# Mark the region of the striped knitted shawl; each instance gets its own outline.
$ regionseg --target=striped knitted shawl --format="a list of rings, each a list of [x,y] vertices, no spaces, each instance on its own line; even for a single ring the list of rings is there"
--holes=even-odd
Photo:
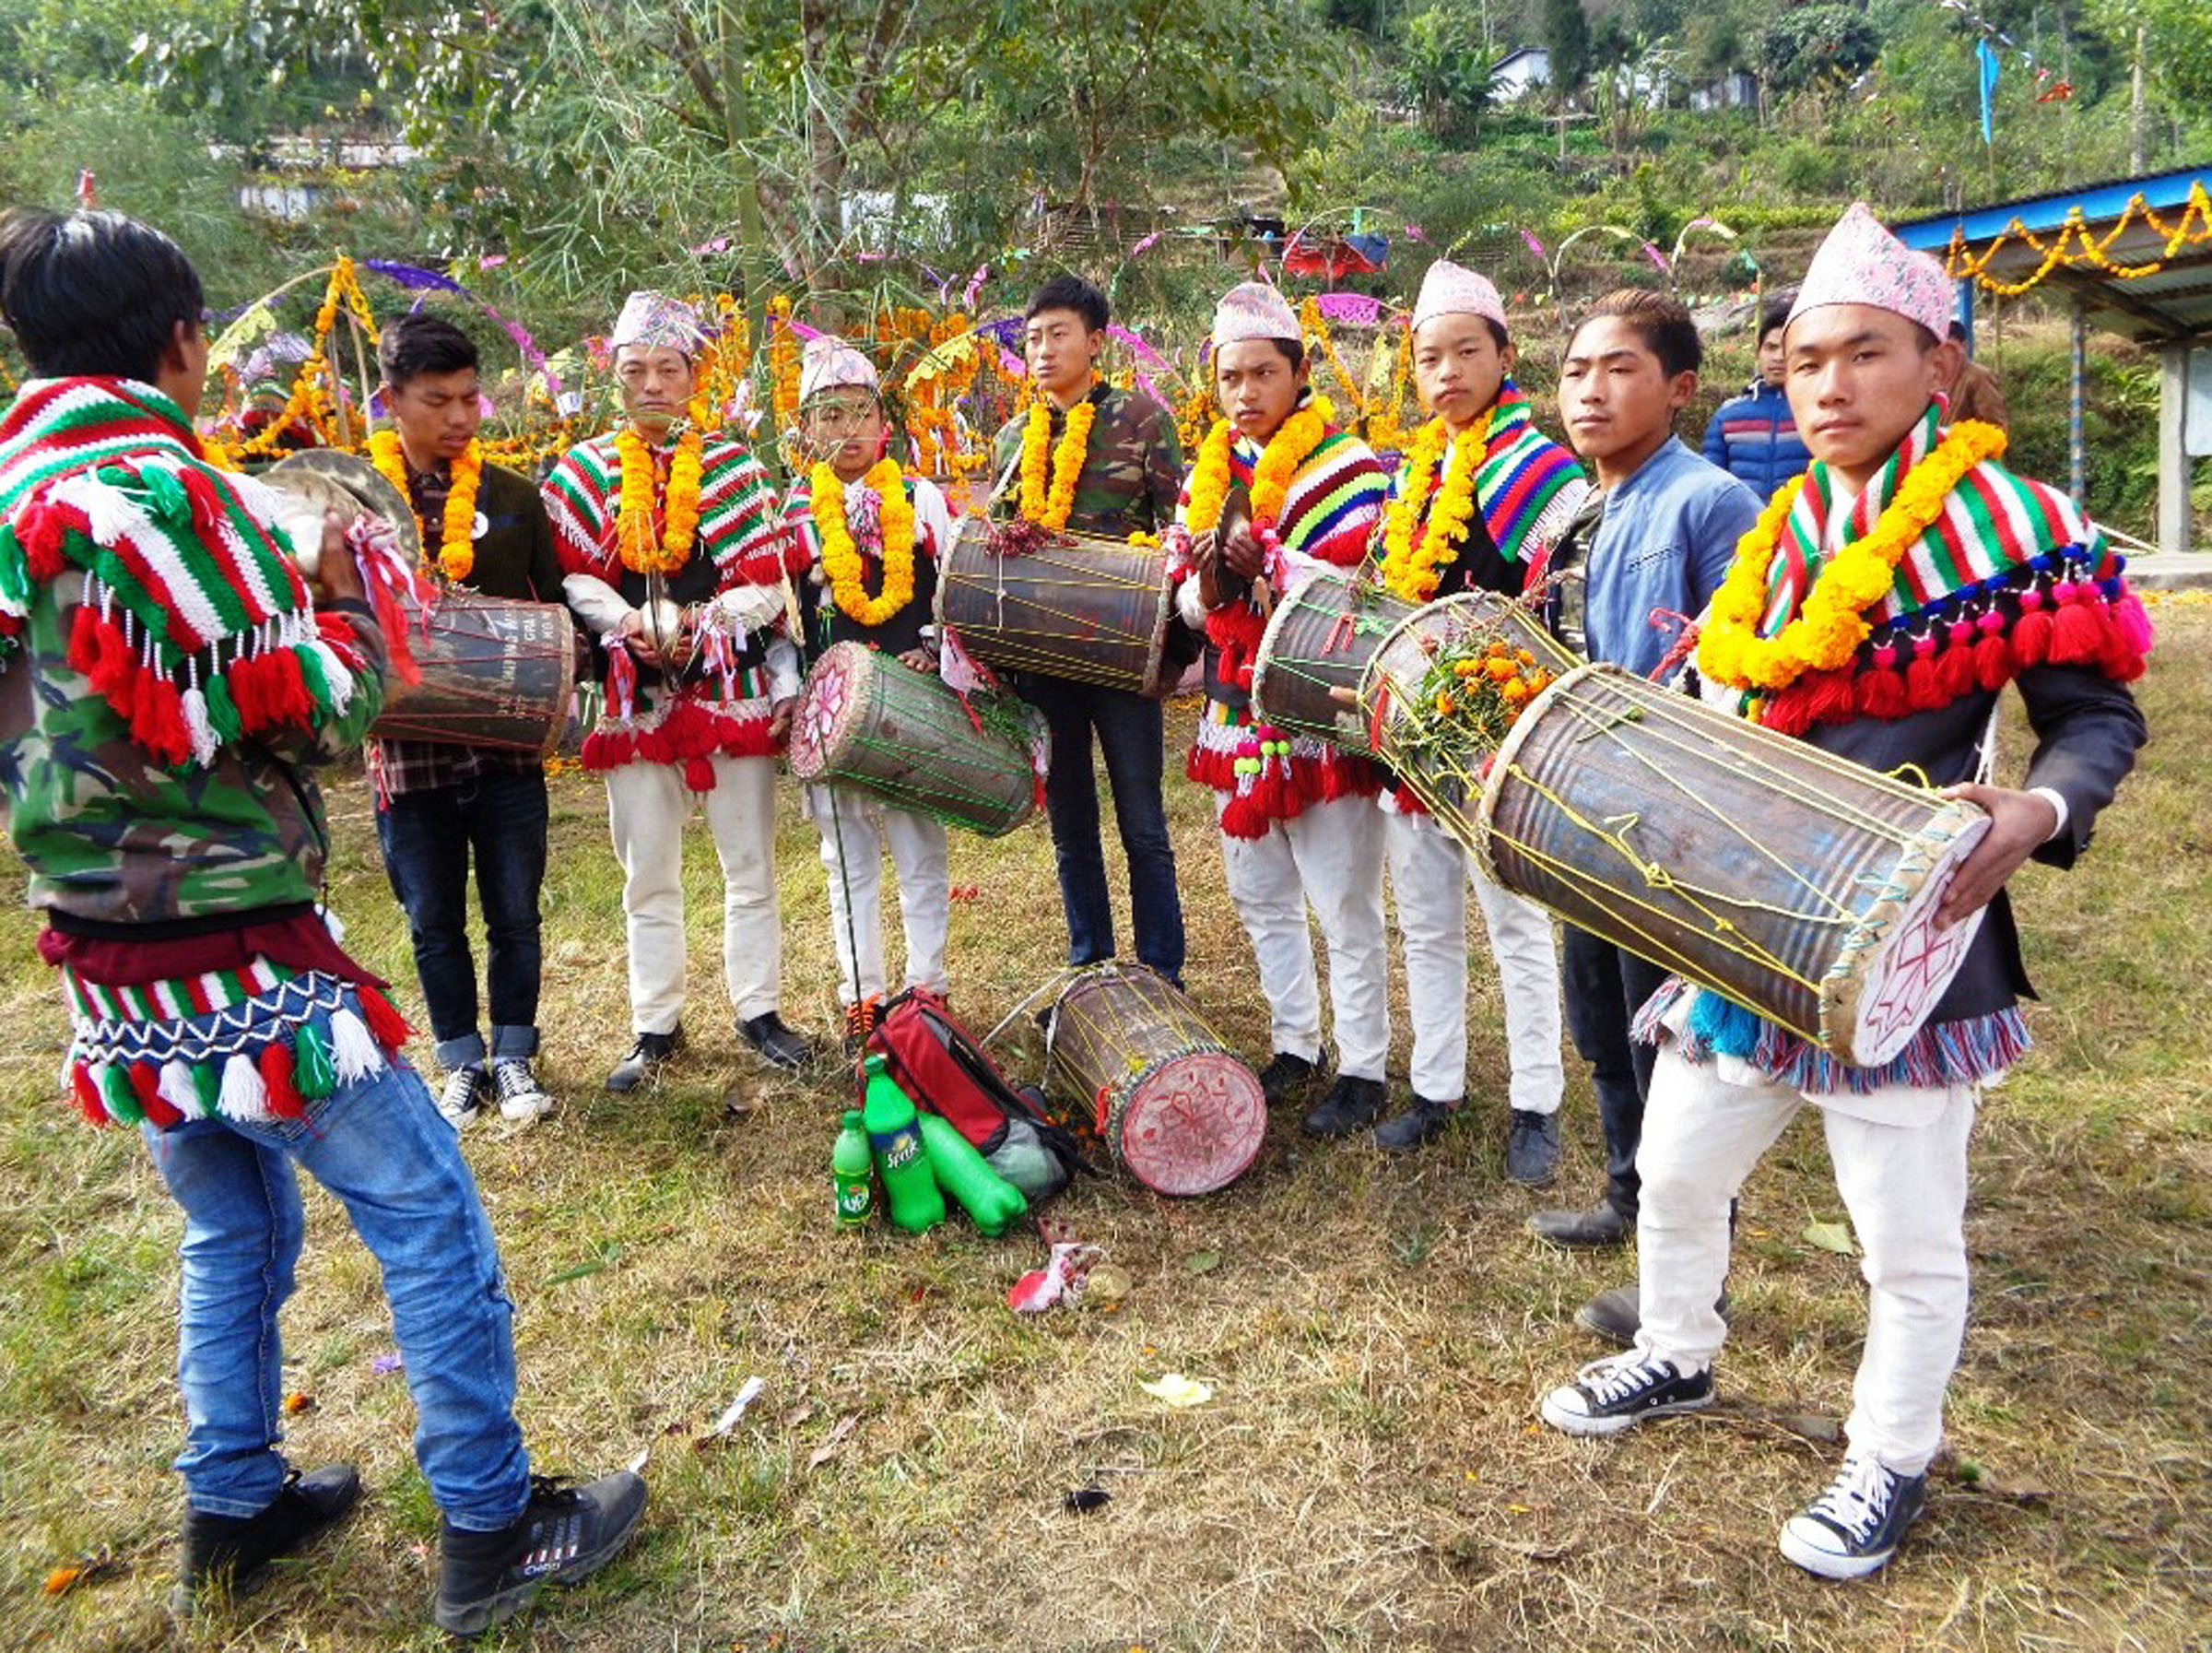
[[[1383,512],[1388,482],[1377,458],[1359,438],[1345,431],[1331,431],[1307,456],[1293,477],[1275,531],[1285,549],[1340,567],[1355,567],[1362,561]],[[1231,482],[1248,490],[1264,446],[1240,435],[1230,449]]]
[[[1809,672],[1763,705],[1760,721],[1789,733],[1859,716],[1894,718],[2002,687],[2021,670],[2043,664],[2088,667],[2122,682],[2141,676],[2151,643],[2150,623],[2124,577],[2124,562],[2068,496],[1986,460],[1963,476],[1936,519],[1902,557],[1889,593],[1867,616],[1874,633],[1853,663],[1834,672]],[[1933,452],[1939,439],[1940,406],[1933,403],[1854,502],[1842,507],[1830,466],[1817,461],[1805,475],[1776,546],[1760,633],[1773,636],[1796,615],[1829,557],[1869,533],[1913,467]]]
[[[68,662],[130,726],[134,740],[172,767],[212,764],[221,745],[276,726],[317,726],[351,697],[348,662],[324,641],[265,489],[209,465],[182,409],[148,384],[109,377],[28,381],[0,423],[0,649],[12,649],[23,632],[35,591],[72,567],[85,573],[84,598],[67,635]]]
[[[775,494],[761,466],[741,443],[711,435],[702,445],[700,520],[694,550],[704,549],[715,561],[717,590],[774,583],[786,573],[803,573],[806,555],[781,524]],[[580,443],[559,460],[543,488],[564,573],[591,574],[618,584],[621,573],[616,528],[620,504],[621,462],[613,432]],[[660,489],[665,489],[669,445],[662,451]]]
[[[1490,420],[1485,456],[1475,477],[1477,503],[1491,539],[1502,558],[1510,562],[1527,562],[1543,554],[1570,517],[1587,486],[1585,475],[1571,453],[1535,430],[1527,400],[1511,379],[1505,381]]]

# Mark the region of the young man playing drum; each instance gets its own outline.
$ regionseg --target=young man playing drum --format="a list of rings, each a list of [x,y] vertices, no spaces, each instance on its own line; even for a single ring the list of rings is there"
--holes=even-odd
[[[513,1410],[512,1306],[488,1219],[455,1136],[397,1048],[408,1032],[371,975],[343,952],[321,901],[329,829],[312,769],[359,740],[382,706],[385,643],[340,522],[325,522],[312,601],[265,489],[207,465],[193,428],[208,365],[200,278],[173,241],[117,213],[81,212],[0,218],[0,311],[33,369],[0,425],[0,760],[13,841],[29,870],[29,903],[47,916],[39,953],[57,968],[73,1022],[66,1083],[88,1121],[136,1125],[184,1220],[178,1324],[187,1434],[175,1465],[187,1489],[176,1604],[186,1612],[308,1543],[358,1504],[361,1481],[349,1464],[292,1471],[282,1452],[280,1311],[292,1291],[306,1227],[296,1172],[303,1168],[341,1203],[377,1262],[418,1419],[416,1457],[441,1517],[437,1624],[472,1635],[520,1612],[543,1583],[581,1579],[626,1544],[643,1511],[645,1484],[626,1471],[565,1491],[535,1477]]]
[[[1312,903],[1328,950],[1338,1089],[1382,1086],[1390,1039],[1381,819],[1371,801],[1380,783],[1373,766],[1304,735],[1291,739],[1255,722],[1251,699],[1254,656],[1266,622],[1266,606],[1320,566],[1357,568],[1380,517],[1388,485],[1377,459],[1357,437],[1333,427],[1331,406],[1312,391],[1299,318],[1275,288],[1258,281],[1236,287],[1218,305],[1212,336],[1214,381],[1221,415],[1197,456],[1181,504],[1179,555],[1191,568],[1178,593],[1184,622],[1206,634],[1206,705],[1187,763],[1189,777],[1217,792],[1226,885],[1253,945],[1270,1013],[1272,1057],[1260,1076],[1268,1103],[1276,1105],[1316,1079],[1323,1053],[1321,1006],[1305,908]]]
[[[1957,872],[1934,919],[1938,933],[1988,911],[1954,976],[1901,1056],[1880,1069],[1849,1067],[1715,996],[1672,983],[1648,1007],[1639,1029],[1661,1042],[1640,1150],[1641,1330],[1630,1352],[1595,1364],[1543,1399],[1545,1419],[1568,1433],[1596,1436],[1709,1404],[1725,1328],[1715,1301],[1729,1262],[1729,1203],[1745,1177],[1806,1102],[1820,1109],[1836,1178],[1863,1250],[1870,1308],[1841,1473],[1780,1535],[1785,1557],[1826,1578],[1862,1577],[1884,1565],[1920,1511],[1968,1313],[1967,1148],[1980,1086],[2019,1057],[2029,1043],[2016,1000],[2028,987],[2003,885],[2027,858],[2070,865],[2130,767],[2146,729],[2124,682],[2142,671],[2150,629],[2101,536],[2064,495],[2002,468],[2003,434],[1974,421],[1943,428],[1951,285],[1937,260],[1908,251],[1856,204],[1816,254],[1785,334],[1788,394],[1816,462],[1747,533],[1705,620],[1696,656],[1707,700],[1879,772],[1912,768],[1989,813],[1988,833]],[[1993,713],[2007,680],[2019,688],[2038,741],[2021,790],[1987,785]]]
[[[654,292],[632,293],[609,340],[627,417],[623,429],[580,444],[559,461],[543,489],[565,570],[568,602],[600,642],[606,703],[582,754],[586,766],[606,773],[613,842],[624,870],[634,1045],[607,1078],[610,1092],[633,1091],[680,1046],[686,974],[681,832],[695,807],[704,810],[724,875],[724,974],[740,1036],[777,1068],[796,1069],[811,1059],[811,1045],[781,1021],[781,929],[774,862],[776,764],[800,684],[796,647],[783,631],[789,576],[804,569],[761,466],[741,443],[711,431],[713,411],[695,403],[704,330],[689,307]]]
[[[1688,309],[1665,293],[1625,289],[1600,299],[1580,321],[1568,343],[1558,395],[1560,415],[1571,443],[1596,477],[1596,490],[1555,547],[1544,573],[1547,624],[1564,643],[1587,656],[1647,677],[1662,669],[1681,624],[1653,619],[1700,613],[1717,584],[1738,537],[1757,519],[1758,501],[1743,484],[1689,450],[1674,433],[1674,418],[1697,394],[1703,350]],[[1630,1038],[1630,1021],[1663,978],[1661,969],[1571,925],[1563,933],[1565,995],[1571,1036],[1590,1069],[1608,1158],[1604,1198],[1592,1209],[1539,1211],[1530,1224],[1538,1236],[1559,1246],[1618,1246],[1633,1234],[1638,1208],[1637,1152],[1652,1058]],[[1618,1289],[1599,1294],[1577,1316],[1585,1327],[1620,1344],[1635,1335],[1634,1293]]]
[[[1028,411],[1009,421],[995,437],[993,516],[1027,518],[1048,528],[1120,538],[1135,531],[1159,533],[1171,524],[1182,477],[1174,420],[1157,402],[1100,382],[1095,370],[1111,316],[1106,297],[1090,283],[1072,275],[1053,277],[1038,288],[1024,320],[1024,353],[1036,396]],[[1074,966],[1101,962],[1116,955],[1102,845],[1092,743],[1103,756],[1129,874],[1136,958],[1179,985],[1185,954],[1184,928],[1164,806],[1164,716],[1159,699],[1042,674],[1023,674],[1016,687],[1045,714],[1052,742],[1046,799]]]
[[[806,346],[799,384],[799,425],[813,464],[787,498],[784,520],[810,558],[814,599],[804,648],[809,664],[834,644],[854,641],[892,655],[920,671],[936,669],[935,633],[930,624],[937,563],[957,532],[947,500],[932,481],[901,474],[873,362],[842,341],[818,337]],[[848,788],[818,785],[807,789],[807,807],[818,826],[844,1003],[846,1045],[855,1051],[871,1029],[887,982],[880,896],[882,856],[888,846],[896,869],[906,948],[905,984],[945,995],[950,894],[946,826],[935,817],[898,809]]]
[[[459,1128],[492,1102],[510,1121],[537,1118],[553,1104],[534,1075],[541,969],[539,898],[546,866],[548,811],[545,774],[539,753],[443,742],[378,740],[369,749],[379,835],[394,891],[408,916],[411,944],[444,1080],[439,1110]],[[377,340],[382,398],[395,429],[371,436],[371,462],[412,504],[420,528],[424,557],[445,583],[490,596],[557,604],[562,602],[562,574],[540,495],[526,478],[485,462],[477,432],[481,419],[477,348],[465,333],[445,319],[418,311],[387,325]],[[467,927],[466,888],[472,854],[486,930],[489,1046],[478,1023],[477,983]]]
[[[1440,259],[1425,276],[1411,325],[1416,386],[1430,419],[1420,429],[1395,478],[1381,548],[1380,577],[1392,592],[1416,604],[1477,589],[1518,596],[1589,487],[1570,455],[1537,432],[1511,374],[1514,360],[1501,300],[1487,277]],[[1491,883],[1464,849],[1401,787],[1384,795],[1385,835],[1414,1033],[1411,1106],[1373,1131],[1379,1146],[1412,1150],[1441,1130],[1464,1100],[1467,1053],[1465,893],[1472,881],[1499,969],[1510,1062],[1507,1170],[1515,1182],[1540,1186],[1554,1178],[1559,1149],[1558,1114],[1565,1086],[1560,1050],[1559,969],[1549,915]],[[1336,1135],[1371,1121],[1383,1099],[1374,1092],[1323,1107],[1307,1128]]]

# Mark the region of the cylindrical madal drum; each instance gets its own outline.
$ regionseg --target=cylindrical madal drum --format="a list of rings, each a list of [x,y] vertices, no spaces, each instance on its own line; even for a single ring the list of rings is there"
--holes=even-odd
[[[1561,678],[1528,705],[1503,742],[1478,800],[1470,844],[1496,881],[1578,926],[1749,1008],[1849,1064],[1875,1068],[1893,1059],[1918,1032],[1964,959],[1983,914],[1938,931],[1932,920],[1950,879],[1989,825],[1979,808],[1906,784],[1745,721],[1610,666],[1587,666]]]
[[[853,787],[895,807],[992,838],[1012,832],[1034,813],[1036,785],[1030,753],[1011,738],[987,726],[979,729],[957,694],[938,679],[858,642],[845,642],[827,649],[810,671],[794,714],[789,764],[794,777],[806,783]]]
[[[1367,667],[1385,638],[1416,612],[1417,606],[1376,584],[1333,573],[1317,573],[1277,603],[1254,655],[1252,691],[1256,719],[1291,733],[1309,736],[1357,755],[1372,756],[1368,721],[1355,701]],[[1338,699],[1338,689],[1355,700]]]
[[[1174,600],[1164,549],[1113,539],[1075,535],[1053,536],[1023,555],[1001,555],[991,549],[995,530],[989,522],[970,517],[939,569],[935,618],[956,632],[971,655],[995,669],[1035,672],[1150,695],[1171,692],[1175,673],[1165,655]]]
[[[1063,990],[1053,1009],[1047,1033],[1047,1084],[1068,1101],[1090,1112],[1117,1162],[1142,1184],[1166,1196],[1185,1197],[1218,1191],[1243,1174],[1257,1155],[1266,1128],[1266,1104],[1256,1074],[1232,1053],[1178,989],[1148,969],[1108,963],[1085,969]]]

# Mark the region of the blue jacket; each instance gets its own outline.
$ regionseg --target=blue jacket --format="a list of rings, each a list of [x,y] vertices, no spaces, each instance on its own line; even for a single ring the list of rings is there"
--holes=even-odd
[[[1802,474],[1810,464],[1810,454],[1797,434],[1785,392],[1759,379],[1747,393],[1724,403],[1710,421],[1703,446],[1704,457],[1747,485],[1764,503],[1785,483]]]
[[[1611,490],[1587,557],[1583,622],[1588,656],[1645,676],[1653,672],[1679,635],[1680,622],[1653,622],[1654,610],[1697,618],[1725,575],[1739,538],[1756,523],[1762,502],[1744,484],[1691,453],[1678,438],[1670,437],[1632,476]]]

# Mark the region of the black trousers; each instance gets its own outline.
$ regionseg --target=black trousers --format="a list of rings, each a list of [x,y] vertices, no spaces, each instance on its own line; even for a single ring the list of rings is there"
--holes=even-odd
[[[1607,1150],[1606,1201],[1632,1223],[1638,1213],[1640,1186],[1635,1162],[1656,1052],[1653,1046],[1634,1044],[1629,1032],[1635,1014],[1665,980],[1666,971],[1571,925],[1564,927],[1562,961],[1567,1021],[1577,1051],[1589,1064]]]

